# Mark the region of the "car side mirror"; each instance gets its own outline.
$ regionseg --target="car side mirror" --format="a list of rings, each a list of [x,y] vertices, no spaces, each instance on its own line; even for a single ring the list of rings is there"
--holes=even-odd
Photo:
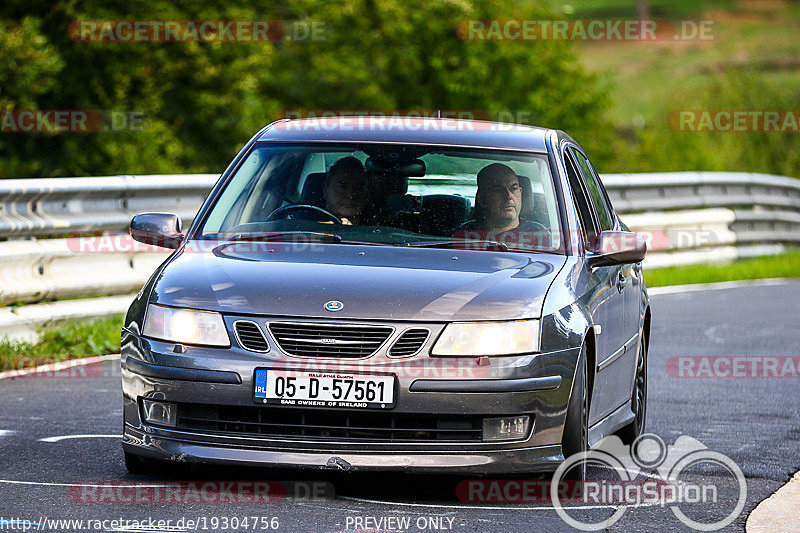
[[[166,248],[175,249],[180,245],[184,237],[180,230],[181,226],[181,220],[177,215],[169,213],[142,213],[134,216],[130,225],[130,234],[133,239],[140,242]]]
[[[647,250],[646,241],[636,233],[628,231],[603,231],[598,236],[593,250],[586,255],[590,267],[595,267],[622,264],[638,263],[644,259]]]

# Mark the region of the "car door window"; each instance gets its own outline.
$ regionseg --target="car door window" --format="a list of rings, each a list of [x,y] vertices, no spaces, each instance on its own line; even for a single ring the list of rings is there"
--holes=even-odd
[[[593,203],[599,224],[601,230],[612,230],[614,225],[614,220],[609,207],[605,201],[605,197],[586,157],[580,152],[573,148],[569,148],[577,163],[586,184]]]
[[[591,203],[588,198],[585,187],[582,184],[582,179],[578,167],[570,153],[568,151],[564,153],[564,161],[567,171],[568,178],[582,227],[583,233],[583,238],[586,249],[591,249],[594,242],[595,237],[598,233],[596,220],[592,210]]]

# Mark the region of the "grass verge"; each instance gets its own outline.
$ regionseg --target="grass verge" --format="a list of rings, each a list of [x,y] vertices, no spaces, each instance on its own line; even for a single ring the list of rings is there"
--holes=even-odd
[[[734,262],[725,264],[711,264],[695,265],[644,270],[645,283],[648,287],[652,287],[745,280],[772,278],[795,278],[800,277],[800,249],[791,249],[781,254],[770,256],[738,260]]]
[[[120,335],[124,317],[121,315],[89,321],[65,321],[54,326],[43,329],[37,342],[16,341],[5,338],[0,341],[0,371],[19,369],[72,359],[116,353],[120,350]]]

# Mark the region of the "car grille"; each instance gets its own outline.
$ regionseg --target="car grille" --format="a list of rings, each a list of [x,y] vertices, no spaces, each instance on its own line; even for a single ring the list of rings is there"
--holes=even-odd
[[[343,325],[330,325],[299,323],[285,323],[280,322],[269,324],[269,329],[276,341],[283,351],[289,354],[303,356],[346,357],[364,357],[374,354],[392,333],[394,328],[383,326]]]
[[[427,338],[429,333],[428,329],[416,328],[406,330],[392,346],[389,351],[389,356],[408,356],[413,354],[420,350]]]
[[[461,416],[407,415],[387,413],[328,411],[320,410],[279,409],[256,406],[226,406],[187,404],[178,404],[176,429],[200,431],[243,436],[243,435],[336,440],[403,442],[438,441],[482,441],[482,418],[477,416]]]
[[[249,321],[237,321],[234,326],[235,333],[239,343],[244,348],[252,351],[261,352],[267,352],[269,348],[267,341],[259,326],[255,322]]]

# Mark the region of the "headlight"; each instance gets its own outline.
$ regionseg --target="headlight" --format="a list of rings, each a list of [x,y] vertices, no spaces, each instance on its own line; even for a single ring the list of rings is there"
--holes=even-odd
[[[149,304],[142,333],[146,336],[177,343],[217,346],[230,346],[230,342],[223,318],[219,313],[206,311],[172,308]]]
[[[434,346],[431,353],[435,356],[486,356],[520,354],[537,352],[539,348],[539,320],[518,320],[503,322],[458,322],[448,324]]]

